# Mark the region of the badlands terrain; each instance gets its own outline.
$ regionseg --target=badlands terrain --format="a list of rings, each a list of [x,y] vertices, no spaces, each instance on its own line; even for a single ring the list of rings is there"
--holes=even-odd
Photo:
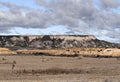
[[[120,44],[112,43],[105,41],[97,39],[95,36],[91,35],[44,35],[40,36],[0,36],[0,81],[3,82],[55,82],[120,82]]]

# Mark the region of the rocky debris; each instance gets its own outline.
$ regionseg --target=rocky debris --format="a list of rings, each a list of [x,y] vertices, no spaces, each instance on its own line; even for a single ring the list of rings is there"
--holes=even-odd
[[[120,44],[111,43],[106,41],[100,40],[99,41],[96,37],[95,39],[95,36],[89,35],[43,35],[45,36],[41,35],[39,36],[0,36],[0,47],[4,47],[9,48],[14,50],[17,49],[34,49],[32,48],[37,49],[47,49],[62,48],[120,48]]]

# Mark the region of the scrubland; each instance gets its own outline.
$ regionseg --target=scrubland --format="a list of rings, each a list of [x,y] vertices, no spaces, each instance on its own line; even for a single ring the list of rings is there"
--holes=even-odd
[[[0,56],[0,81],[9,82],[30,82],[28,81],[35,82],[119,82],[120,80],[120,58],[99,58],[81,57],[68,57],[50,56],[32,56],[18,55],[15,55],[11,56]],[[14,70],[13,68],[12,70],[13,61],[17,62],[15,64]]]
[[[112,48],[74,48],[56,49],[33,49],[32,51],[32,49],[12,50],[5,48],[0,48],[0,82],[120,82],[120,49]]]

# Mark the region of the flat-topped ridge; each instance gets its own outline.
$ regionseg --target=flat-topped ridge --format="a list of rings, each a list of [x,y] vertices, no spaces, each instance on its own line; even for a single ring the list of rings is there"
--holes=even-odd
[[[48,49],[55,48],[79,48],[83,47],[83,48],[85,47],[90,48],[88,47],[93,48],[101,47],[104,48],[108,47],[111,48],[120,48],[120,45],[112,43],[105,41],[100,40],[98,39],[93,35],[0,35],[0,47],[5,47],[9,48],[8,47],[13,49],[13,48],[17,49],[22,48],[26,49],[27,48],[50,48]]]

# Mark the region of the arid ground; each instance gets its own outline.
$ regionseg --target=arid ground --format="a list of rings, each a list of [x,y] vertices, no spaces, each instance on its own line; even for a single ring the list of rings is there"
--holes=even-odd
[[[19,56],[15,55],[17,56],[0,56],[0,81],[3,82],[3,81],[6,82],[120,82],[120,59],[118,58],[99,58],[81,57],[64,57],[46,56],[25,56],[23,55]],[[14,64],[16,66],[13,66],[13,62]]]

